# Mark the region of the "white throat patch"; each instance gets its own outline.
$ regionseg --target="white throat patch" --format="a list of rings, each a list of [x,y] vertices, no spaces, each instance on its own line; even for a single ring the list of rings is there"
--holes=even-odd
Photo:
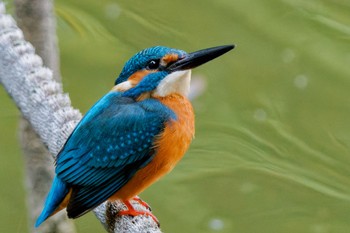
[[[165,77],[158,85],[156,89],[154,91],[152,95],[159,96],[163,97],[173,93],[177,93],[186,96],[189,94],[191,77],[191,70],[186,70],[182,71],[179,71],[173,72]]]

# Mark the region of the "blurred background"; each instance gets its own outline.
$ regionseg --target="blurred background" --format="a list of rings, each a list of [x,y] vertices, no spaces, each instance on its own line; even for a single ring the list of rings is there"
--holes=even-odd
[[[197,87],[205,91],[193,100],[196,113],[196,137],[188,153],[175,170],[143,193],[141,197],[151,205],[155,214],[159,219],[164,232],[229,232],[250,233],[263,232],[274,233],[287,232],[312,233],[349,232],[350,226],[350,61],[350,2],[346,0],[283,0],[261,1],[215,0],[169,1],[91,0],[79,1],[55,0],[55,6],[64,90],[70,95],[73,106],[85,113],[90,106],[110,89],[124,64],[133,54],[144,48],[157,45],[179,48],[189,52],[213,46],[233,43],[237,45],[236,49],[216,60],[194,70]],[[27,232],[27,222],[25,198],[23,162],[17,135],[19,112],[4,90],[0,87],[0,232]],[[105,232],[91,213],[75,221],[80,233]],[[8,0],[8,11],[13,10],[12,2]]]

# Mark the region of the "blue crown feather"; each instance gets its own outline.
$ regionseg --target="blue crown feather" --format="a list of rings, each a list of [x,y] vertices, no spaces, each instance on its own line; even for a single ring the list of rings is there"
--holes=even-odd
[[[127,61],[124,67],[119,76],[115,82],[115,86],[116,85],[125,81],[133,74],[136,72],[145,68],[150,60],[159,59],[163,57],[168,54],[177,54],[180,56],[187,54],[185,51],[180,50],[166,47],[162,46],[156,46],[154,47],[148,48],[141,51],[136,54],[130,59]]]

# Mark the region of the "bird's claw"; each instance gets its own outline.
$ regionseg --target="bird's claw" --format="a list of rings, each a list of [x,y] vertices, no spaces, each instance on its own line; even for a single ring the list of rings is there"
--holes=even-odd
[[[131,199],[135,201],[136,201],[141,205],[143,206],[150,211],[152,211],[151,207],[144,201],[140,198],[137,196],[136,196]]]
[[[150,209],[149,205],[137,197],[136,197],[132,199],[138,202],[149,210],[149,211],[142,211],[134,209],[134,208],[130,202],[131,201],[123,201],[123,202],[128,209],[119,211],[118,214],[120,216],[127,215],[135,217],[136,216],[141,215],[145,215],[151,217],[157,224],[159,228],[160,226],[159,220],[150,212]]]

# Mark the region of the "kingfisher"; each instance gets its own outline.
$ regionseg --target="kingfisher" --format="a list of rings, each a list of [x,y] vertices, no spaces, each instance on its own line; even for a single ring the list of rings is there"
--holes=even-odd
[[[150,212],[135,210],[129,200],[136,199],[139,194],[162,176],[171,171],[184,155],[188,148],[194,135],[194,113],[191,103],[186,97],[189,93],[191,74],[192,69],[220,56],[234,48],[234,45],[224,45],[201,50],[190,53],[177,49],[160,46],[151,47],[140,51],[127,61],[111,91],[96,102],[77,125],[56,157],[55,166],[55,176],[41,214],[38,218],[35,225],[37,227],[52,215],[65,208],[69,218],[78,218],[107,200],[112,201],[121,200],[129,210],[120,211],[119,215],[129,215],[134,216],[145,214],[155,218]]]

